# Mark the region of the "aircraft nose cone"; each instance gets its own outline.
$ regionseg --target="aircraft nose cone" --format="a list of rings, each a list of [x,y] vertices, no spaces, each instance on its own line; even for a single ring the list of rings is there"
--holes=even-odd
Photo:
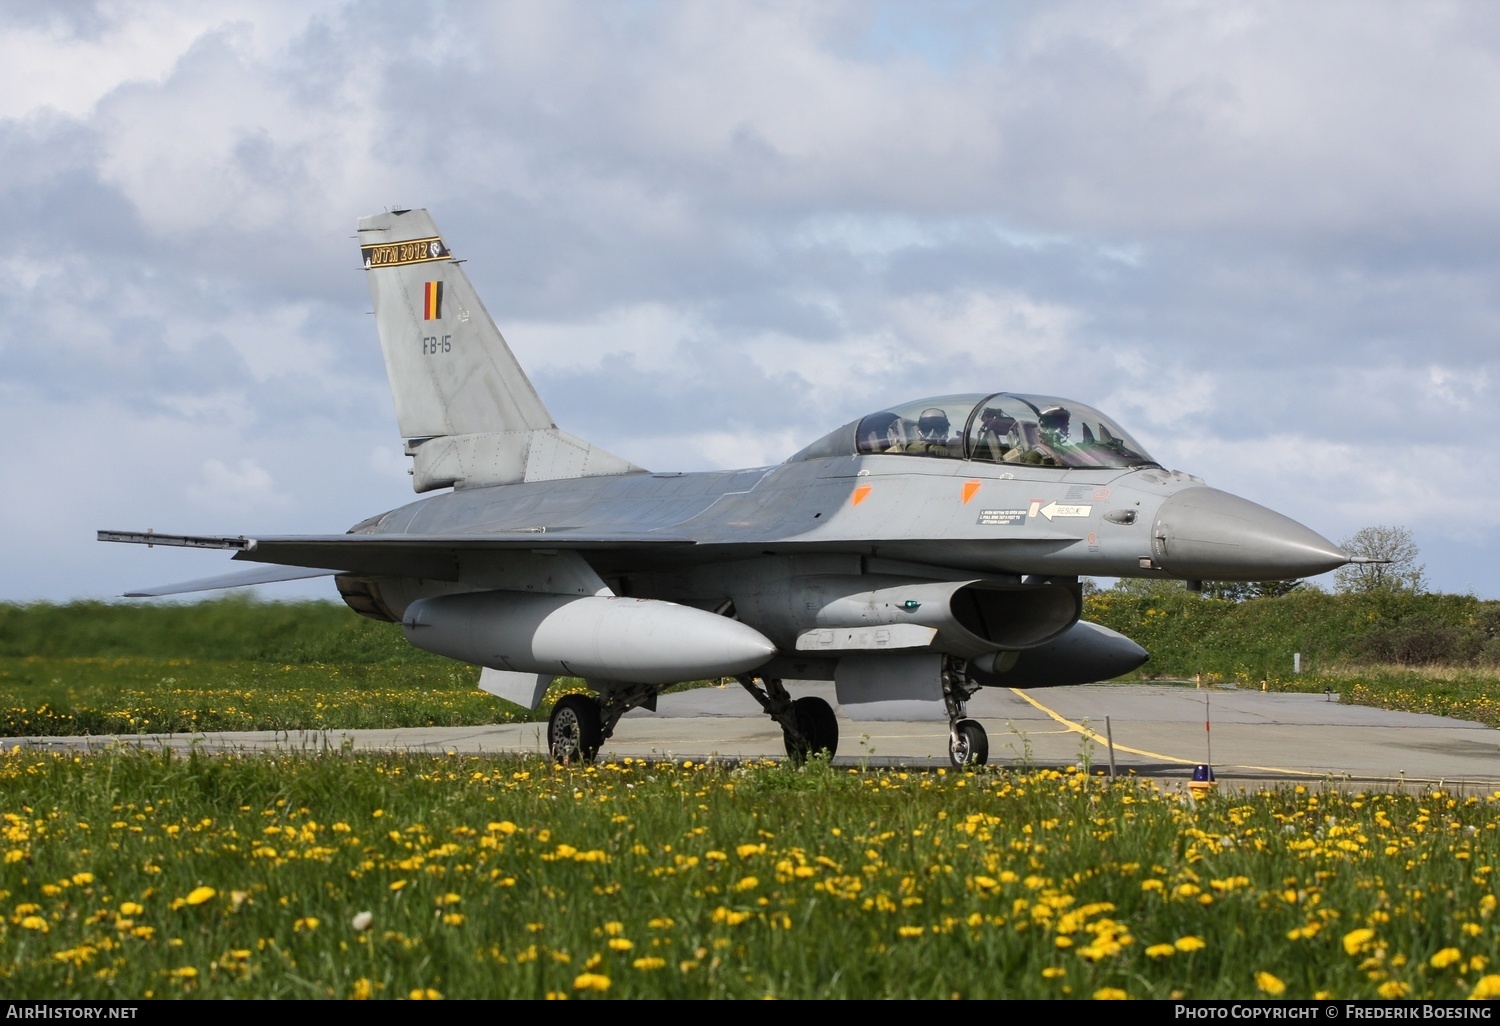
[[[1318,575],[1348,563],[1349,555],[1312,530],[1279,513],[1229,493],[1209,487],[1194,487],[1178,492],[1162,503],[1153,526],[1152,548],[1154,564],[1174,575],[1191,579],[1242,580],[1277,580]]]

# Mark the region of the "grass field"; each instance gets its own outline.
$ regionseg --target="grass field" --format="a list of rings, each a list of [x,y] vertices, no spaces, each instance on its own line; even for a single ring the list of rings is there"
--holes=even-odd
[[[396,625],[371,622],[329,602],[262,603],[233,598],[190,605],[0,605],[0,736],[181,732],[204,730],[385,728],[525,721],[545,718],[557,694],[582,687],[576,679],[560,679],[536,713],[508,704],[476,690],[477,669],[424,653],[406,643]],[[1470,719],[1500,727],[1500,671],[1485,665],[1392,666],[1357,662],[1360,632],[1382,623],[1446,622],[1478,639],[1488,605],[1466,596],[1371,597],[1300,594],[1241,603],[1205,600],[1185,593],[1144,598],[1105,594],[1090,598],[1086,614],[1143,642],[1154,654],[1142,675],[1204,678],[1272,690],[1337,691],[1345,702]],[[1302,651],[1309,674],[1290,673],[1292,651]]]
[[[556,695],[582,686],[575,678],[558,679],[538,714],[507,703],[477,690],[478,670],[410,647],[396,625],[363,620],[342,606],[322,602],[260,603],[238,597],[189,605],[92,604],[0,606],[0,736],[210,731],[385,728],[527,721],[547,714]]]
[[[1456,997],[1500,995],[1500,952],[1492,869],[1500,852],[1500,793],[1364,795],[1292,789],[1191,800],[1138,781],[1111,785],[1071,772],[936,774],[760,766],[735,769],[630,763],[566,770],[536,760],[335,755],[263,758],[113,754],[79,757],[14,752],[0,758],[0,987],[12,997],[1042,997]]]
[[[106,734],[166,732],[426,726],[505,722],[530,719],[532,713],[477,690],[478,669],[457,663],[287,663],[130,657],[102,658],[0,658],[0,736]]]

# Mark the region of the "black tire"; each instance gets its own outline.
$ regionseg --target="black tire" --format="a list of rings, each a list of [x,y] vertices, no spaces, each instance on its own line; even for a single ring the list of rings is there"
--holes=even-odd
[[[553,707],[548,724],[548,749],[558,764],[592,763],[603,741],[599,700],[585,695],[573,694],[561,697]]]
[[[788,757],[795,763],[801,765],[809,755],[826,750],[830,761],[836,753],[839,737],[838,721],[831,706],[823,699],[813,696],[808,696],[793,701],[793,711],[802,739],[796,739],[789,733],[784,733],[784,742]]]
[[[956,737],[950,739],[950,759],[955,768],[971,768],[986,765],[988,758],[989,749],[987,733],[980,723],[971,719],[963,719],[956,724],[954,730]]]

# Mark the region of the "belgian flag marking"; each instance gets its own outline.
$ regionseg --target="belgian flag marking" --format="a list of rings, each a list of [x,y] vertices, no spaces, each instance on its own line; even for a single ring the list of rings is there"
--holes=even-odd
[[[436,320],[441,319],[441,313],[443,286],[442,281],[429,281],[424,283],[423,308],[423,320]]]

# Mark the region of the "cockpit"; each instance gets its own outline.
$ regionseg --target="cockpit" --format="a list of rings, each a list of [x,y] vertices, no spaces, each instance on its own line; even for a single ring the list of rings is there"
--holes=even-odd
[[[788,462],[852,454],[916,456],[1066,468],[1130,468],[1156,464],[1141,446],[1113,421],[1087,405],[1057,397],[1007,393],[955,395],[921,400],[872,413],[835,431],[790,458]]]

